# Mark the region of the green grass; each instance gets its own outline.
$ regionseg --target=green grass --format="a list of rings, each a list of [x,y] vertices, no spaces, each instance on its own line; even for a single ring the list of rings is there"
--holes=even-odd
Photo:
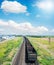
[[[53,56],[44,48],[39,45],[38,44],[37,42],[41,43],[39,44],[46,45],[47,46],[48,44],[48,50],[50,50],[50,52],[54,50],[54,41],[49,44],[48,40],[43,40],[40,38],[28,37],[28,38],[33,46],[37,52],[38,57],[37,55],[37,57],[39,62],[39,65],[54,65],[54,54]]]
[[[21,42],[22,42],[22,38],[21,37],[17,37],[17,38],[10,40],[5,41],[0,43],[0,65],[11,65],[11,62],[16,52],[20,46]]]

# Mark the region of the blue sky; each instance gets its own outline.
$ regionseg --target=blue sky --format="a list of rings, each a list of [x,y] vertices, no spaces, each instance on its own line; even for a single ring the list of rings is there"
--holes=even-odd
[[[0,34],[20,34],[25,35],[23,34],[27,35],[25,34],[34,35],[54,35],[54,6],[53,8],[54,4],[54,0],[0,0]]]

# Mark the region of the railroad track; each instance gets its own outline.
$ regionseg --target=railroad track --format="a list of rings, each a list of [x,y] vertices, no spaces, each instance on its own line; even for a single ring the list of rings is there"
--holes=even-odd
[[[37,60],[35,63],[26,63],[25,60],[25,44],[27,40],[24,39],[20,49],[15,56],[12,62],[12,65],[38,65],[38,64]]]

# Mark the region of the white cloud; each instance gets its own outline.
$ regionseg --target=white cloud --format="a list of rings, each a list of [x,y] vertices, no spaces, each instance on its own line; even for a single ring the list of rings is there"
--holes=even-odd
[[[1,33],[6,34],[14,34],[12,33],[19,34],[25,34],[34,35],[39,34],[37,35],[42,34],[46,32],[47,33],[48,32],[48,28],[44,27],[45,26],[41,26],[35,27],[30,24],[32,23],[27,22],[21,23],[17,23],[14,21],[10,20],[6,22],[2,20],[0,20],[0,27],[5,30]]]
[[[40,1],[38,2],[34,5],[32,6],[36,6],[40,9],[45,10],[43,11],[48,11],[48,12],[53,10],[54,2],[53,0],[43,0],[45,1]]]
[[[41,30],[41,32],[45,32],[49,30],[47,28],[43,26],[39,26],[38,28],[37,26],[37,30],[40,32]]]
[[[23,13],[27,12],[27,7],[16,1],[3,1],[1,7],[1,9],[5,11],[5,12],[18,13]]]
[[[4,26],[8,25],[7,22],[6,22],[2,20],[0,20],[0,26]]]
[[[5,29],[0,29],[0,32],[3,32],[4,30]]]

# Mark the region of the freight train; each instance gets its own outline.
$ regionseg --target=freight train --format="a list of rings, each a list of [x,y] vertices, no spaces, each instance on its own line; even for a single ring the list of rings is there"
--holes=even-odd
[[[37,59],[37,52],[36,51],[29,41],[26,37],[24,37],[25,39],[25,62],[28,63],[35,63]]]

